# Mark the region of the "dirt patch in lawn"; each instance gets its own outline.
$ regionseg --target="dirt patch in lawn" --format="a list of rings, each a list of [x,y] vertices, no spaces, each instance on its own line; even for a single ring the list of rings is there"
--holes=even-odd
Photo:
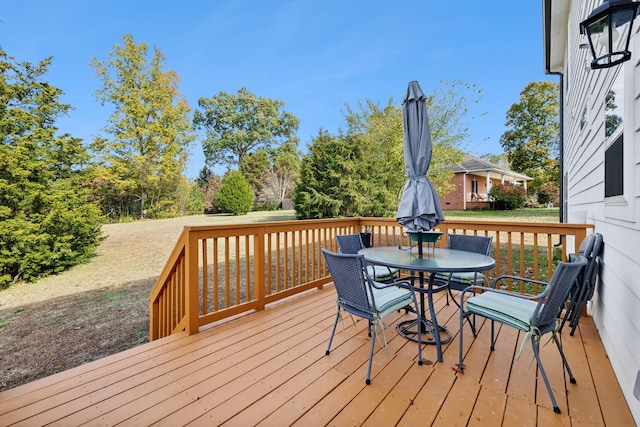
[[[184,226],[189,225],[211,225],[286,220],[294,219],[293,211],[254,212],[244,216],[203,215],[121,224],[109,224],[102,227],[106,238],[91,261],[61,274],[29,284],[21,283],[0,292],[0,391],[44,377],[124,350],[148,341],[148,296]]]

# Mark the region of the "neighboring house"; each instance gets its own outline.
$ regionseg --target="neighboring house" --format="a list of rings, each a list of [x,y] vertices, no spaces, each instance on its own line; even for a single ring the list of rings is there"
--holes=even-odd
[[[444,210],[460,210],[490,208],[490,203],[488,193],[492,186],[507,182],[519,185],[523,185],[526,191],[527,185],[527,181],[531,181],[532,178],[468,155],[465,155],[463,161],[459,164],[453,166],[455,175],[450,182],[457,188],[440,198],[441,203]]]
[[[602,4],[602,0],[542,0],[545,71],[559,76],[561,91],[561,139],[563,215],[566,222],[594,224],[596,232],[602,233],[605,246],[599,286],[591,304],[590,310],[624,395],[637,424],[640,424],[640,312],[640,40],[638,18],[634,23],[630,47],[632,59],[609,69],[590,69],[591,57],[587,39],[580,31],[580,24],[594,9]]]

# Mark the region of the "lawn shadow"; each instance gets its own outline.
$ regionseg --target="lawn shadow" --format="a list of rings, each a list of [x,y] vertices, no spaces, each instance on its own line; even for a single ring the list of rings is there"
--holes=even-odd
[[[0,310],[0,358],[3,362],[0,374],[0,391],[33,381],[136,346],[149,341],[149,309],[148,296],[158,277],[150,277],[145,279],[64,296],[16,307]]]

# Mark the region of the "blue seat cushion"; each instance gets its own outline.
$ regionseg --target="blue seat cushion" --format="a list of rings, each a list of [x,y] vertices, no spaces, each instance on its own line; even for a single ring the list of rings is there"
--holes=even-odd
[[[393,277],[397,273],[398,269],[385,267],[386,266],[372,265],[368,265],[367,270],[368,274],[375,280],[385,279],[389,279]]]
[[[377,310],[380,317],[382,317],[409,304],[413,304],[413,298],[412,291],[394,286],[388,286],[382,289],[373,288],[373,292]],[[384,286],[382,283],[380,286]]]
[[[480,273],[466,272],[460,273],[436,273],[435,279],[446,282],[449,280],[449,276],[451,275],[451,280],[450,284],[452,289],[461,290],[468,286],[473,285],[485,285],[486,281],[484,274]]]
[[[495,320],[526,332],[530,331],[530,322],[538,302],[511,295],[502,294],[488,291],[470,298],[466,302],[467,310],[487,318]]]

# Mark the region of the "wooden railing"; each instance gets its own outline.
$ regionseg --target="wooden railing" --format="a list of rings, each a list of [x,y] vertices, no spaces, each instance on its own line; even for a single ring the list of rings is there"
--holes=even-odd
[[[252,311],[264,309],[266,305],[314,288],[320,288],[331,280],[320,252],[321,247],[337,251],[335,235],[366,231],[371,231],[373,246],[409,244],[401,226],[392,218],[346,218],[336,219],[258,223],[230,226],[189,226],[185,227],[150,295],[150,339],[154,340],[183,330],[192,335],[203,326]],[[436,227],[445,233],[439,244],[444,247],[447,233],[491,235],[494,243],[492,256],[496,257],[496,269],[489,274],[494,277],[500,274],[513,274],[545,280],[550,276],[557,261],[566,259],[566,253],[574,250],[573,242],[581,242],[591,225],[569,224],[448,220]],[[537,289],[517,289],[521,292],[537,293]]]

